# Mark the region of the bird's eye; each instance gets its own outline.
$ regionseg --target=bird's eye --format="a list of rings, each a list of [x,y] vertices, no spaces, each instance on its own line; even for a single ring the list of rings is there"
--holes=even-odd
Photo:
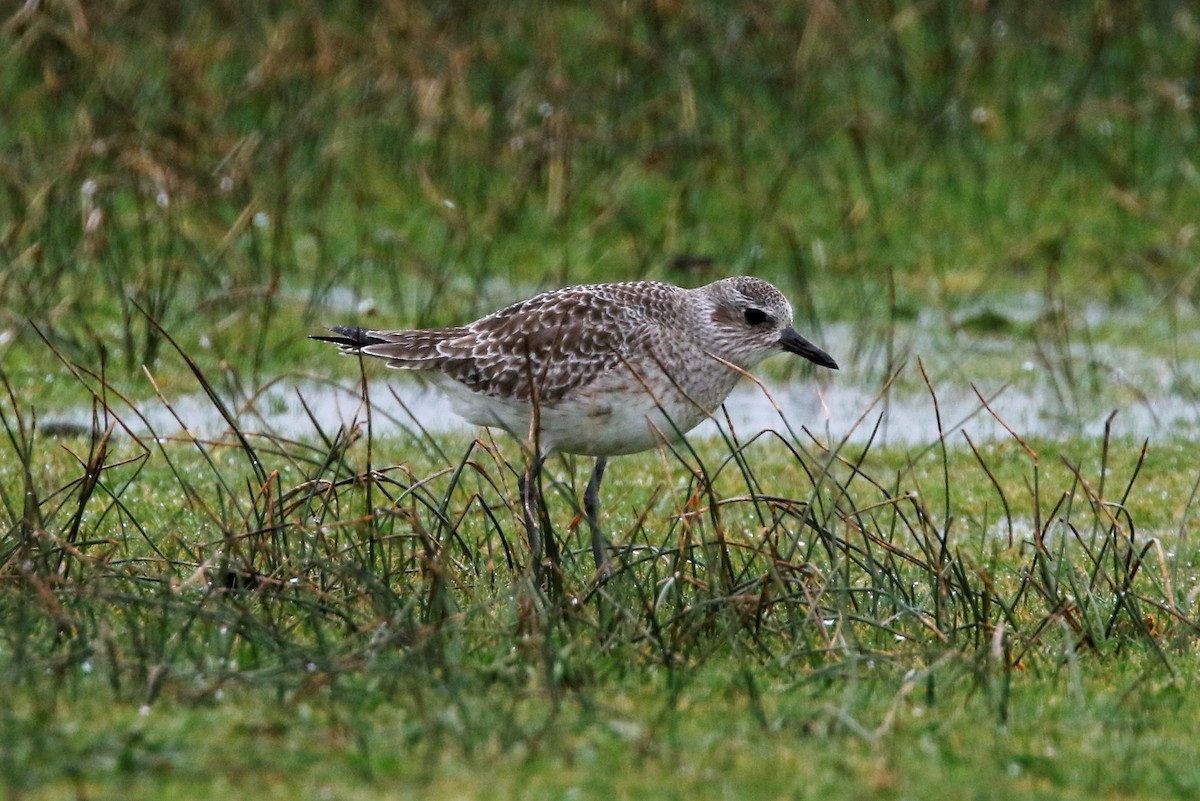
[[[747,308],[744,313],[744,317],[747,323],[752,326],[757,326],[767,322],[769,318],[766,312],[760,309],[754,308]]]

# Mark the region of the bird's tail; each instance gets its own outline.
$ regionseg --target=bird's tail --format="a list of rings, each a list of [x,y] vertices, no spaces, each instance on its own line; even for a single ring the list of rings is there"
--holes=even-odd
[[[309,339],[337,344],[344,353],[357,353],[367,346],[385,344],[387,340],[373,334],[366,329],[358,327],[342,326],[332,326],[329,330],[339,336],[310,336]]]

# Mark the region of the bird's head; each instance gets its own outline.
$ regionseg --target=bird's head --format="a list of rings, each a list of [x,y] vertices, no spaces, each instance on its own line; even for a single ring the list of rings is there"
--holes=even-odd
[[[793,318],[792,307],[783,294],[768,282],[747,275],[721,279],[695,291],[703,293],[714,330],[711,342],[712,354],[744,369],[750,369],[769,356],[782,351],[793,353],[821,366],[839,369],[832,357],[799,334],[792,326]]]

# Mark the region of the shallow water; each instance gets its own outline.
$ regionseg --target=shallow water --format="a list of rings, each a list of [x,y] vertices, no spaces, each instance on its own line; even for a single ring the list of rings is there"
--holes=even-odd
[[[846,371],[827,377],[758,384],[746,379],[735,389],[716,418],[698,426],[691,437],[717,436],[718,426],[729,427],[742,439],[772,428],[786,435],[789,427],[804,440],[803,427],[824,443],[867,442],[878,423],[875,444],[916,445],[936,442],[941,431],[950,441],[963,442],[962,431],[978,442],[1012,437],[997,417],[1022,437],[1099,436],[1113,411],[1112,434],[1139,438],[1200,433],[1200,411],[1195,402],[1162,391],[1135,397],[1122,383],[1101,389],[1068,409],[1048,382],[1034,380],[1025,385],[980,384],[991,414],[969,384],[936,383],[937,410],[927,388],[905,384],[885,392],[845,379]],[[366,422],[367,414],[359,386],[300,380],[294,383],[279,382],[249,403],[228,403],[242,431],[269,433],[291,439],[312,438],[317,425],[329,434],[341,427]],[[367,384],[377,432],[402,427],[469,434],[476,429],[456,416],[442,395],[410,375],[390,374]],[[170,402],[174,414],[160,401],[149,401],[139,408],[145,423],[117,410],[133,431],[171,437],[185,429],[198,436],[217,436],[229,427],[206,395],[192,394]],[[88,417],[84,414],[59,417],[55,423],[84,424]]]
[[[873,436],[876,444],[918,445],[936,442],[941,433],[951,442],[963,442],[963,431],[975,442],[1011,438],[1010,430],[1027,439],[1103,435],[1106,421],[1112,416],[1112,435],[1143,439],[1200,435],[1200,360],[1183,357],[1198,336],[1193,326],[1176,326],[1172,341],[1151,354],[1122,337],[1109,337],[1109,344],[1065,344],[1048,356],[1030,337],[972,336],[948,332],[943,316],[930,313],[886,342],[851,324],[827,326],[818,339],[842,363],[839,372],[805,369],[799,378],[741,382],[715,417],[694,430],[692,437],[710,437],[729,424],[742,440],[770,428],[806,439],[802,427],[825,443],[864,443]],[[298,439],[313,438],[317,426],[328,433],[367,419],[360,387],[349,377],[339,384],[309,376],[279,379],[248,402],[226,399],[242,430]],[[459,419],[442,396],[414,376],[370,366],[368,390],[378,432],[397,427],[470,435],[475,428]],[[218,436],[229,426],[202,392],[171,400],[174,414],[159,400],[148,401],[138,407],[144,423],[128,410],[116,410],[133,432],[170,436],[185,429],[199,436]],[[1088,310],[1081,312],[1082,326],[1102,323],[1158,336],[1159,314]],[[69,430],[90,425],[90,412],[82,411],[48,421]],[[1010,319],[1021,321],[1036,314],[1037,298],[1004,311]],[[351,361],[329,354],[329,374],[352,375]],[[775,358],[763,366],[769,370],[788,366],[787,359]],[[988,412],[974,388],[988,400]],[[937,395],[936,410],[929,386]],[[898,372],[888,365],[903,363]]]

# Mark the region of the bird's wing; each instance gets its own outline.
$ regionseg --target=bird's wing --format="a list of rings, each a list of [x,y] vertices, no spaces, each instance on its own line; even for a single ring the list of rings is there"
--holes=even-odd
[[[548,292],[512,305],[465,326],[455,328],[388,331],[335,327],[338,337],[316,337],[339,344],[344,351],[385,358],[391,367],[414,370],[438,370],[472,390],[489,396],[552,403],[571,397],[606,373],[630,362],[648,338],[661,333],[662,316],[672,308],[671,286],[649,282],[576,287]]]
[[[490,396],[554,403],[570,397],[604,374],[621,366],[628,359],[632,344],[645,335],[647,323],[637,311],[613,297],[586,292],[564,291],[547,293],[516,304],[468,325],[462,335],[442,340],[437,349],[446,357],[441,366],[443,372],[474,390]]]

